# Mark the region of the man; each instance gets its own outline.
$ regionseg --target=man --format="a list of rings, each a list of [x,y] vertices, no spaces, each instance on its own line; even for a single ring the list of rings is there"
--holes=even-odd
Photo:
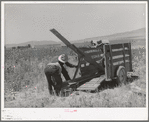
[[[97,48],[99,46],[103,44],[102,41],[102,40],[97,41],[95,40],[91,40],[91,45],[93,48]]]
[[[62,73],[64,77],[67,80],[65,81],[70,80],[71,80],[71,79],[68,74],[67,70],[64,67],[64,63],[67,66],[72,67],[70,68],[76,67],[78,67],[74,65],[69,63],[68,60],[68,56],[65,54],[63,54],[58,57],[58,62],[54,63],[49,63],[46,67],[44,71],[48,82],[48,86],[49,92],[51,95],[53,94],[52,87],[53,86],[57,96],[58,94],[59,96],[60,90],[61,92],[62,82],[61,73]]]
[[[70,76],[69,76],[67,71],[64,67],[64,64],[69,67],[72,68],[76,67],[76,68],[78,67],[74,65],[69,63],[68,60],[68,56],[64,54],[60,55],[58,58],[58,62],[60,65],[62,69],[62,73],[64,77],[66,80],[67,82],[67,80],[71,80]]]

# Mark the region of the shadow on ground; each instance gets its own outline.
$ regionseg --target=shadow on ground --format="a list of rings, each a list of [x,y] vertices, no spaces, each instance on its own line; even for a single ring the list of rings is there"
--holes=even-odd
[[[101,91],[108,89],[113,89],[119,86],[119,85],[116,80],[117,79],[110,81],[105,81],[101,82],[100,86],[98,87],[98,92],[102,92]],[[131,78],[127,78],[127,84],[129,84],[133,82],[135,80],[139,78],[138,76],[132,76]],[[66,95],[62,95],[61,97],[68,97],[73,91],[69,92],[64,94]],[[91,92],[89,93],[93,93],[97,92],[97,91],[90,91]],[[84,92],[89,92],[89,91],[81,91]],[[78,93],[77,95],[79,95]],[[74,89],[74,91],[75,91],[75,90]]]
[[[114,80],[110,81],[105,81],[101,82],[101,83],[98,89],[99,92],[107,89],[113,89],[117,87],[118,87],[119,84],[117,82],[115,78]],[[135,80],[139,78],[138,76],[132,76],[131,78],[127,78],[127,84],[129,84],[133,82]],[[95,93],[95,91],[90,92],[93,93]]]

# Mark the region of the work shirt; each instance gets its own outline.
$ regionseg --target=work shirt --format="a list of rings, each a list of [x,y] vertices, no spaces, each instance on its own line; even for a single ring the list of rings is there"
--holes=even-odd
[[[57,62],[55,63],[48,63],[47,65],[49,68],[51,72],[52,73],[50,74],[55,73],[53,74],[58,73],[58,75],[61,75],[62,69],[59,63]]]
[[[72,68],[76,66],[75,65],[68,63],[70,62],[63,63],[59,61],[55,63],[51,63],[47,64],[48,68],[48,71],[52,74],[56,74],[60,75],[62,73],[65,79],[67,80],[71,80],[70,76],[69,76],[67,71],[64,67],[64,64],[67,66]]]
[[[76,66],[75,65],[68,63],[70,62],[63,63],[59,61],[58,62],[60,65],[62,69],[62,73],[65,79],[67,80],[71,80],[70,76],[69,76],[67,71],[64,67],[64,64],[67,66],[72,68]]]

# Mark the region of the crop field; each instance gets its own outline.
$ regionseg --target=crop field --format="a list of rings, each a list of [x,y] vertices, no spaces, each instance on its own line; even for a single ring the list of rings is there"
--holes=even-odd
[[[63,96],[59,97],[50,95],[48,91],[47,82],[46,78],[44,74],[44,69],[47,63],[51,61],[56,59],[58,55],[62,53],[66,53],[69,57],[69,61],[74,64],[77,64],[77,59],[75,53],[67,47],[51,48],[44,48],[36,49],[32,48],[28,49],[6,49],[5,52],[4,83],[4,108],[40,108],[47,107],[45,108],[52,107],[89,107],[146,107],[146,48],[144,44],[142,47],[137,47],[132,45],[132,62],[134,73],[134,75],[139,77],[133,77],[127,79],[127,84],[123,84],[120,86],[116,85],[115,81],[109,82],[103,81],[100,86],[98,92],[91,93],[93,92],[74,91],[67,93]],[[66,69],[69,71],[69,75],[73,78],[75,67],[70,69]],[[64,80],[63,75],[62,78]],[[78,76],[79,78],[79,73]]]

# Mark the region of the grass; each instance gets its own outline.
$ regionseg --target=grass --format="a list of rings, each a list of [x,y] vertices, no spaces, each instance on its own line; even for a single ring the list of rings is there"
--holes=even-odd
[[[9,108],[32,108],[55,107],[145,107],[146,105],[146,65],[145,48],[143,49],[141,48],[133,50],[133,67],[135,75],[139,76],[139,79],[134,80],[128,79],[128,83],[125,85],[112,87],[112,88],[108,87],[100,90],[99,92],[94,93],[79,91],[75,91],[67,94],[71,94],[67,96],[59,97],[55,96],[51,96],[48,91],[47,82],[46,78],[43,71],[46,64],[51,61],[54,56],[55,55],[59,55],[62,51],[69,52],[67,48],[65,49],[60,49],[53,55],[50,55],[46,52],[43,57],[38,57],[38,53],[35,58],[30,58],[30,61],[21,58],[20,59],[21,55],[16,56],[17,63],[11,62],[11,58],[7,55],[6,59],[5,68],[5,84],[4,89],[5,87],[4,102],[4,107]],[[70,59],[74,64],[76,63],[75,56],[70,56],[70,55],[74,53],[68,54]],[[72,69],[68,69],[71,77],[72,77],[75,70],[73,67]]]

